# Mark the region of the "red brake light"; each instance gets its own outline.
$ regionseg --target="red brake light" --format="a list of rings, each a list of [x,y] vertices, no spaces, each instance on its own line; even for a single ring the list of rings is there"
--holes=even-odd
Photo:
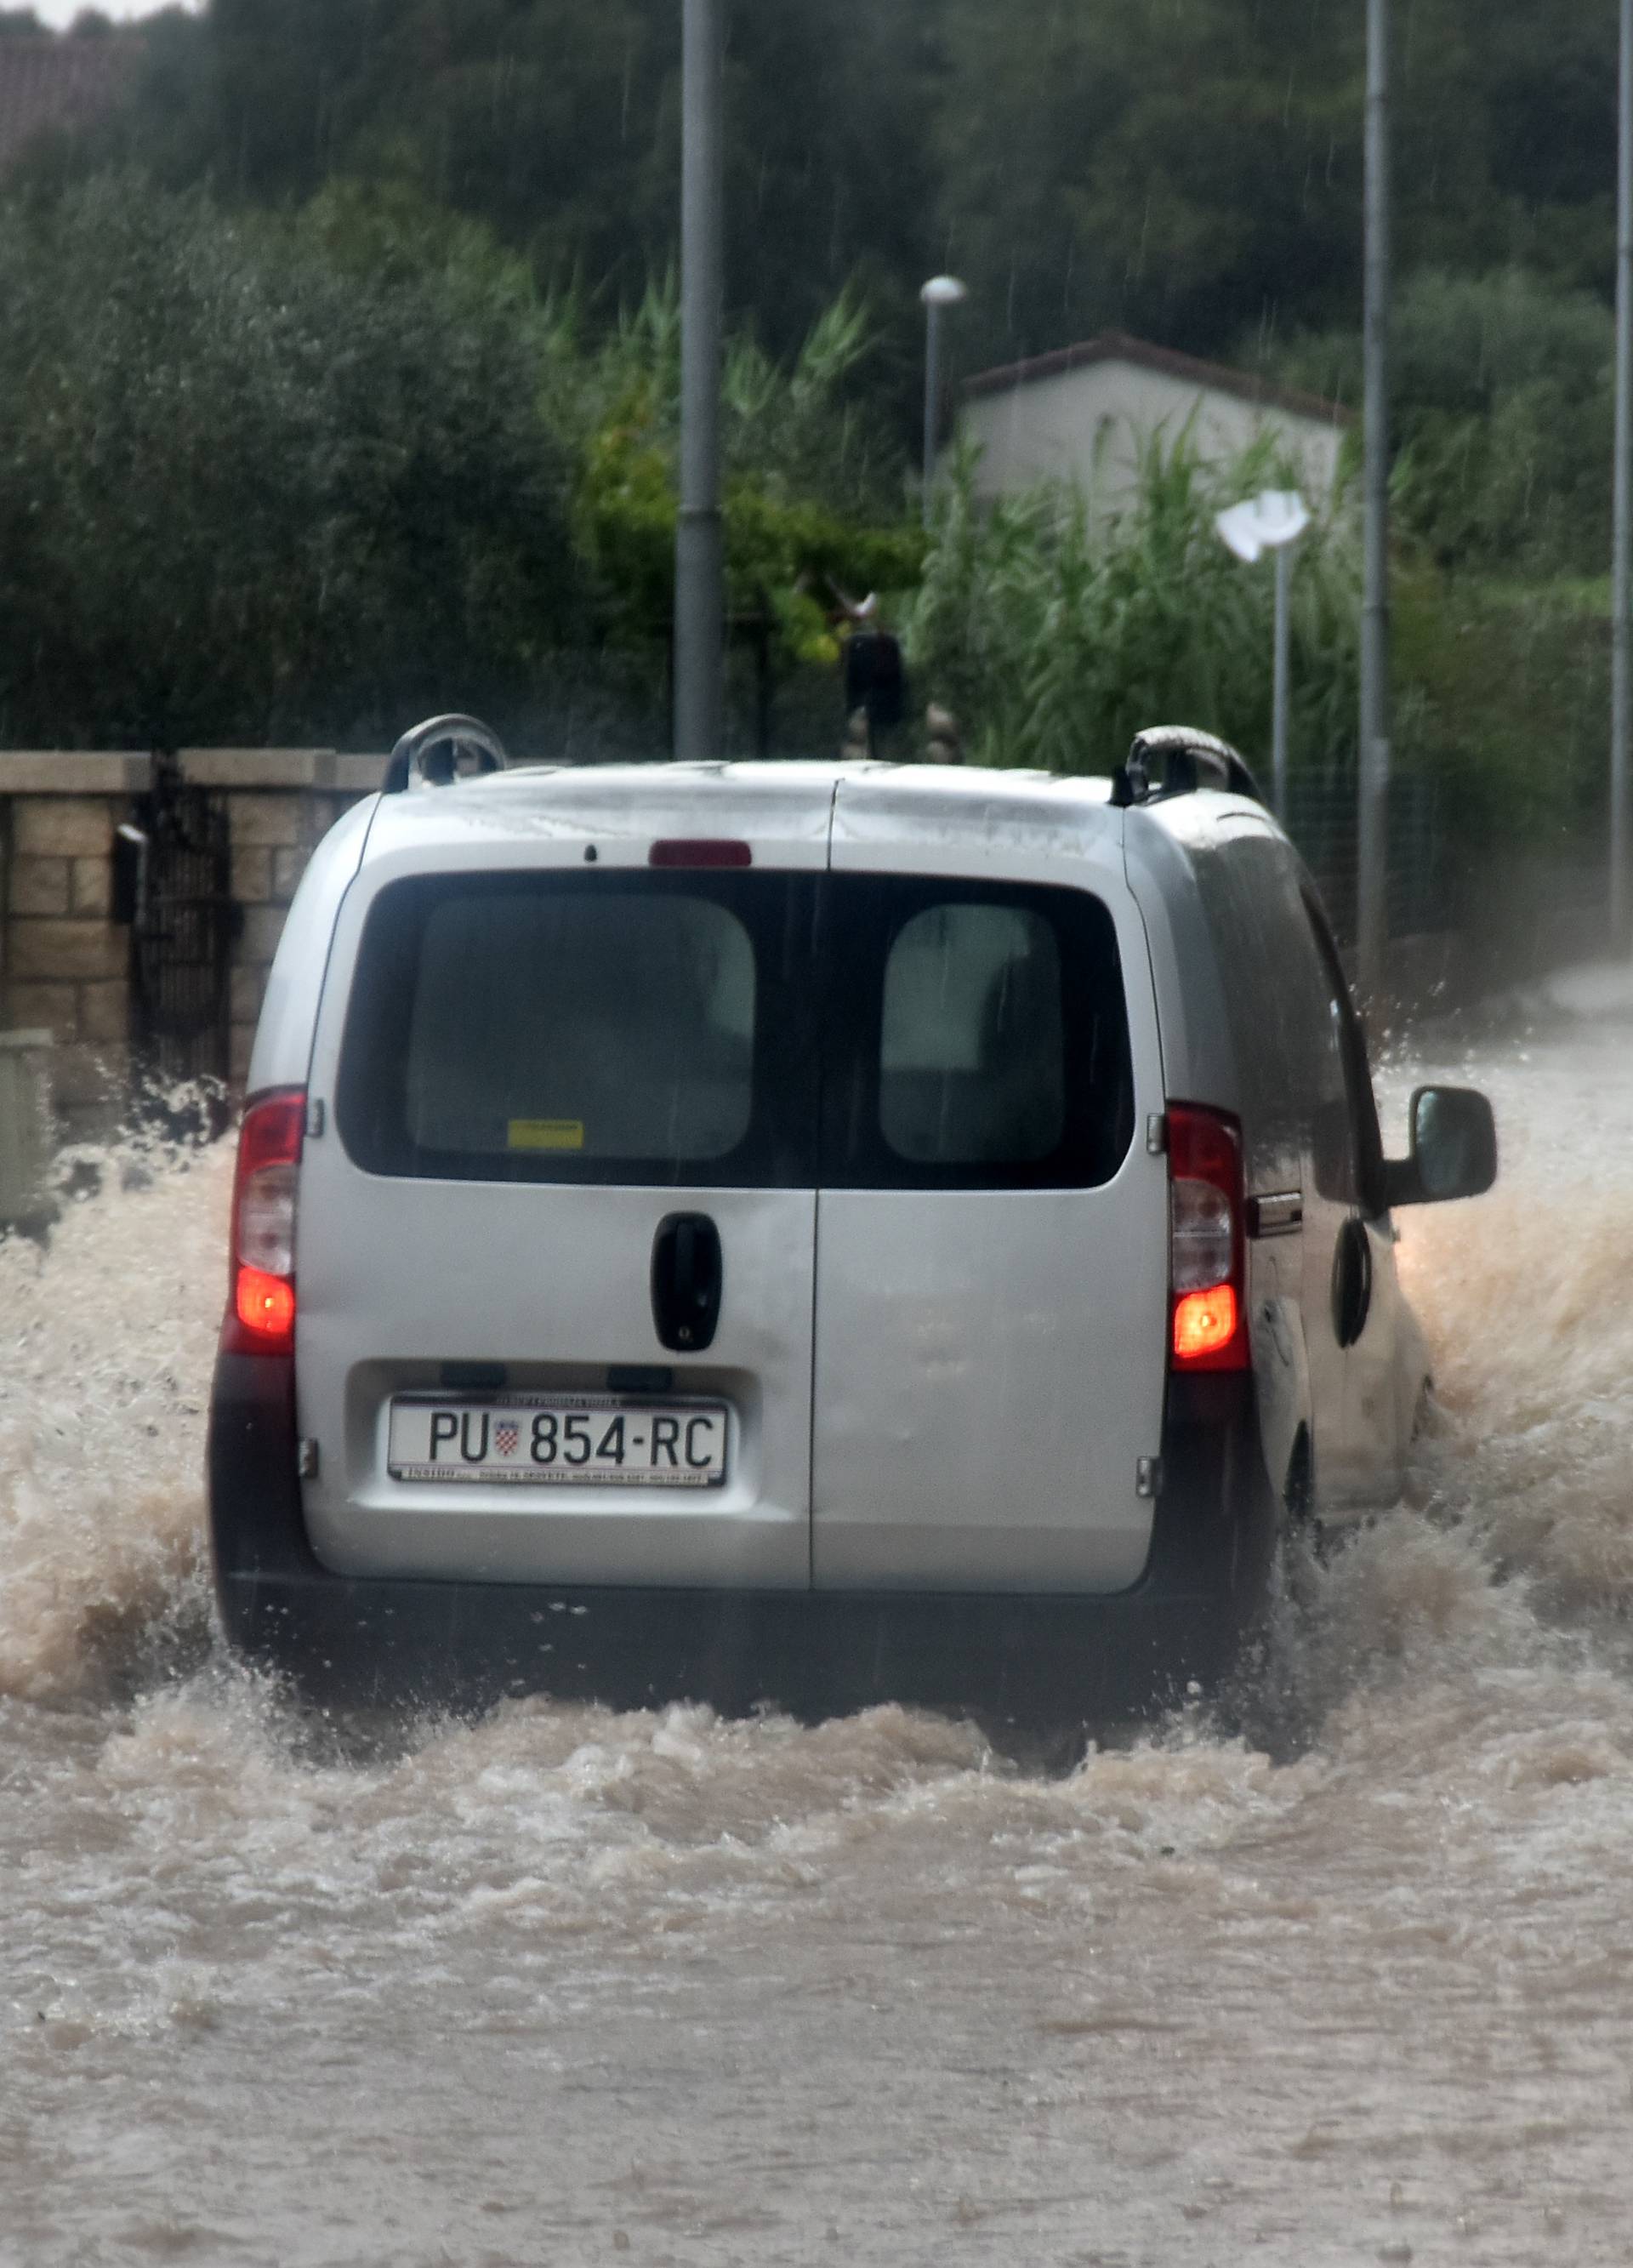
[[[1193,1292],[1176,1297],[1173,1308],[1173,1343],[1176,1365],[1190,1367],[1217,1367],[1225,1366],[1203,1362],[1203,1358],[1217,1356],[1232,1345],[1238,1335],[1238,1307],[1234,1288],[1227,1283],[1206,1291]]]
[[[286,1355],[293,1351],[297,1303],[294,1267],[297,1174],[302,1150],[306,1106],[305,1090],[286,1088],[261,1096],[247,1106],[240,1132],[234,1184],[231,1237],[231,1291],[223,1344],[232,1352]]]
[[[649,851],[649,865],[655,868],[746,868],[753,865],[751,847],[746,841],[720,839],[663,838],[653,842]]]
[[[292,1336],[296,1308],[294,1285],[288,1280],[242,1264],[236,1270],[235,1307],[238,1321],[244,1328],[268,1338]]]
[[[1168,1114],[1171,1245],[1171,1366],[1176,1372],[1239,1371],[1247,1368],[1250,1358],[1246,1321],[1243,1176],[1239,1132],[1225,1116],[1188,1106],[1172,1106]]]

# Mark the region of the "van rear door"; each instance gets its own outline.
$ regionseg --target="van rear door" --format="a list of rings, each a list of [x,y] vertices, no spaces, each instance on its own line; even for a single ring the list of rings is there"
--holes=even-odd
[[[701,791],[565,780],[559,790],[518,775],[448,791],[448,833],[416,843],[438,814],[391,810],[342,912],[319,1021],[309,1092],[327,1122],[306,1144],[298,1190],[297,1385],[308,1528],[319,1557],[341,1572],[537,1582],[804,1587],[808,1582],[816,1072],[808,970],[830,795],[827,783],[696,811]],[[678,799],[661,846],[629,839],[629,813],[665,794]]]
[[[1146,1115],[1164,1108],[1152,987],[1143,930],[1122,878],[1120,837],[1110,814],[1019,832],[963,822],[933,841],[865,779],[842,783],[836,800],[825,936],[830,974],[816,1291],[813,1574],[817,1587],[1107,1592],[1134,1584],[1148,1557],[1153,1512],[1139,1469],[1161,1447],[1167,1327],[1166,1163],[1144,1140]]]

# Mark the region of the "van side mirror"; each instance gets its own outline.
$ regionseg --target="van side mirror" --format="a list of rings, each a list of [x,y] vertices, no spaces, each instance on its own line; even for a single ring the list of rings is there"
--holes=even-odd
[[[1407,1160],[1388,1161],[1385,1167],[1386,1194],[1390,1208],[1479,1196],[1491,1187],[1498,1172],[1496,1125],[1489,1101],[1478,1092],[1453,1087],[1427,1086],[1415,1090],[1410,1101],[1410,1152]]]

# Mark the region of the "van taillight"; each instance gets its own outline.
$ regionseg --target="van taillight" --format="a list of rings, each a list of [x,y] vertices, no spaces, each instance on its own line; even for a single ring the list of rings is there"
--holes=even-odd
[[[286,1088],[252,1100],[243,1119],[238,1152],[232,1216],[230,1299],[223,1344],[232,1352],[286,1355],[293,1351],[297,1302],[294,1276],[297,1185],[306,1111],[305,1090]]]
[[[1246,1308],[1243,1174],[1239,1132],[1224,1116],[1188,1106],[1171,1106],[1168,1114],[1171,1247],[1171,1366],[1175,1372],[1243,1371],[1249,1364]]]

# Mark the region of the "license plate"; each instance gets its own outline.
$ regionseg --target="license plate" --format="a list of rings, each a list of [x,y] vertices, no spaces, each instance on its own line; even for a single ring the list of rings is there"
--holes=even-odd
[[[389,1418],[388,1469],[392,1478],[411,1482],[694,1489],[720,1487],[726,1480],[728,1415],[725,1404],[709,1401],[634,1402],[614,1396],[511,1395],[477,1398],[409,1395],[393,1398]]]

